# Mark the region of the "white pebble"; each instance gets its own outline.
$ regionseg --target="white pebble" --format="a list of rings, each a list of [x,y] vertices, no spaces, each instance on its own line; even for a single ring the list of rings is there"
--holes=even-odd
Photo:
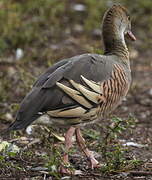
[[[81,4],[75,4],[73,7],[74,10],[77,11],[85,11],[86,9],[85,5]]]
[[[22,58],[24,54],[23,50],[21,48],[17,48],[16,53],[16,60],[18,60]]]
[[[140,148],[149,146],[146,144],[145,145],[136,143],[134,142],[127,142],[122,145],[124,146],[131,146]]]

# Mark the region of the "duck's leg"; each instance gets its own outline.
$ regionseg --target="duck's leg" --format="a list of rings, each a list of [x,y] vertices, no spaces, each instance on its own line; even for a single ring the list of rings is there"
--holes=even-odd
[[[85,141],[82,136],[80,129],[81,128],[76,128],[76,132],[75,130],[76,135],[76,139],[79,146],[82,151],[86,156],[88,160],[89,160],[91,164],[91,168],[94,169],[95,167],[99,167],[99,163],[94,157],[92,153],[93,152],[90,152],[88,148],[86,146]]]
[[[65,152],[63,156],[63,164],[60,168],[60,173],[67,174],[72,174],[70,173],[74,174],[68,170],[65,166],[69,164],[68,152],[72,145],[72,137],[75,132],[75,128],[74,127],[70,127],[65,136]]]

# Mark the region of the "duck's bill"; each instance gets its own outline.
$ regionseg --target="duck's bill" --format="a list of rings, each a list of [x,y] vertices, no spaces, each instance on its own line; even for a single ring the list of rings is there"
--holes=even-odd
[[[126,35],[133,41],[137,40],[136,39],[136,38],[132,32],[131,31],[127,31]]]

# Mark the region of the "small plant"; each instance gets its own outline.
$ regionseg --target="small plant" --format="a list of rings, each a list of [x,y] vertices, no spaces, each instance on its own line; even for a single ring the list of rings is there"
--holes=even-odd
[[[100,147],[99,148],[105,161],[105,167],[104,165],[101,169],[102,172],[117,172],[121,171],[125,169],[131,169],[128,167],[132,167],[133,168],[135,164],[133,161],[128,160],[126,157],[128,150],[125,146],[124,148],[120,143],[119,138],[126,130],[132,129],[131,128],[134,124],[134,118],[130,116],[128,119],[124,120],[120,118],[116,117],[113,117],[111,120],[111,125],[107,127],[107,132],[106,130],[105,136]],[[134,162],[138,162],[138,160],[134,160]],[[129,165],[129,164],[133,164],[130,166]]]
[[[104,157],[106,161],[105,166],[104,165],[101,169],[102,172],[109,172],[107,173],[114,172],[118,172],[121,168],[122,170],[124,166],[125,167],[126,164],[125,153],[127,150],[127,149],[121,147],[120,145],[116,144],[116,146],[115,146],[110,150],[106,152],[104,152]]]
[[[1,166],[0,170],[0,174],[2,174],[8,171],[16,170],[14,171],[21,171],[19,170],[25,171],[24,167],[22,167],[22,165],[15,161],[14,160],[17,159],[18,155],[19,157],[19,153],[17,152],[12,152],[7,150],[7,148],[10,148],[6,146],[5,149],[0,152],[0,168]],[[13,159],[13,162],[12,160]]]
[[[45,167],[47,167],[49,171],[49,174],[53,176],[57,179],[60,179],[60,174],[58,172],[59,165],[60,163],[60,159],[59,157],[61,156],[60,153],[56,147],[53,147],[51,153],[51,155],[47,156],[49,155],[45,156],[46,161],[47,161],[45,165]]]
[[[116,141],[118,140],[118,136],[122,135],[122,134],[125,130],[129,130],[132,127],[130,126],[134,126],[135,120],[132,116],[129,116],[129,118],[125,120],[122,119],[118,117],[114,117],[111,119],[111,123],[109,127],[109,124],[106,129],[107,129],[107,130],[105,134],[104,141],[103,139],[103,144],[107,145],[108,144],[112,141]]]
[[[61,178],[61,174],[59,172],[60,167],[62,166],[66,167],[69,172],[73,172],[74,168],[70,165],[72,164],[66,164],[64,163],[62,157],[62,153],[60,152],[66,152],[65,148],[64,150],[64,145],[63,147],[60,143],[59,145],[53,145],[51,148],[51,155],[49,155],[45,156],[46,161],[47,161],[45,165],[45,167],[47,167],[49,171],[49,173],[50,175],[56,177],[54,178],[59,179]],[[73,153],[73,149],[70,149],[72,150],[68,152],[68,154]]]
[[[99,140],[100,138],[100,133],[98,131],[91,129],[87,129],[85,130],[84,131],[84,135],[87,136],[85,137],[90,139],[93,140]]]

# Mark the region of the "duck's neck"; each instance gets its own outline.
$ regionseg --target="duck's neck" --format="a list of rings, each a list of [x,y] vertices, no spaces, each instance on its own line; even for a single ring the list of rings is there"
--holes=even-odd
[[[104,52],[105,56],[107,54],[113,54],[118,56],[125,60],[129,60],[129,54],[128,49],[125,42],[123,30],[118,27],[113,23],[108,21],[103,24],[103,31],[102,31],[104,47]]]

